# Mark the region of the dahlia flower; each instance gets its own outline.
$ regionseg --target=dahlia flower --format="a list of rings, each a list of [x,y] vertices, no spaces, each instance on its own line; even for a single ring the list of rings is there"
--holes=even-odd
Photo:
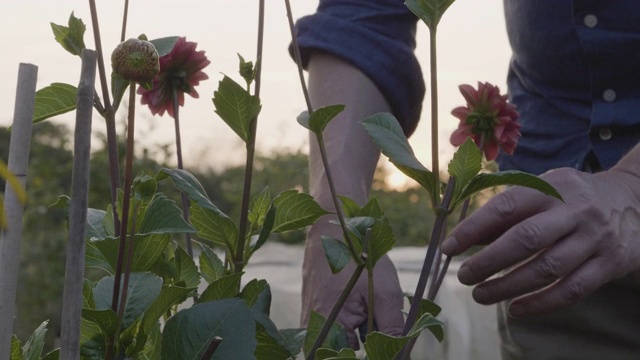
[[[452,134],[450,140],[452,145],[459,146],[465,141],[467,137],[471,137],[484,154],[487,160],[493,160],[497,157],[499,150],[512,156],[521,133],[519,129],[521,125],[518,121],[519,115],[514,104],[508,103],[506,95],[501,95],[498,87],[491,84],[479,82],[477,90],[470,85],[465,84],[459,86],[460,91],[467,102],[466,106],[456,107],[451,114],[460,120],[459,126]]]
[[[137,93],[141,95],[141,104],[148,105],[153,115],[158,114],[162,116],[166,111],[170,116],[174,117],[173,98],[173,90],[177,91],[179,107],[184,105],[184,94],[186,93],[195,98],[200,97],[195,88],[200,81],[208,79],[208,76],[202,71],[210,62],[205,55],[205,51],[196,51],[197,43],[186,41],[186,37],[179,37],[173,48],[170,52],[159,59],[160,65],[160,72],[153,78],[153,86],[149,91],[139,86]]]
[[[158,53],[154,45],[147,41],[131,38],[119,44],[113,52],[111,58],[112,67],[114,72],[119,76],[126,80],[144,83],[150,82],[158,73],[160,69]]]

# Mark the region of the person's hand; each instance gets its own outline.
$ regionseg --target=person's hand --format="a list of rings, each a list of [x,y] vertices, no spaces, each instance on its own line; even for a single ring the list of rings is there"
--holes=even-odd
[[[543,178],[556,188],[563,197],[564,202],[527,188],[514,187],[496,196],[454,229],[442,245],[442,251],[449,255],[458,255],[475,245],[488,244],[485,248],[468,258],[458,271],[458,279],[465,285],[477,285],[473,291],[473,298],[484,305],[514,298],[508,309],[511,316],[522,317],[548,313],[576,302],[605,284],[640,269],[640,178],[631,172],[615,169],[596,174],[588,174],[569,169],[561,169],[544,174]]]
[[[302,323],[305,327],[312,310],[327,317],[355,269],[355,265],[353,261],[339,273],[332,275],[319,238],[319,234],[326,234],[340,239],[339,227],[322,221],[312,227],[309,235],[310,239],[307,243],[303,267],[302,305]],[[388,257],[384,256],[376,264],[374,271],[374,303],[373,316],[379,331],[392,335],[400,335],[402,331],[404,322],[401,310],[403,306],[403,297],[395,267]],[[359,348],[358,338],[355,332],[362,324],[366,324],[367,318],[371,313],[368,304],[368,284],[365,270],[354,288],[337,318],[337,322],[345,327],[351,348]]]

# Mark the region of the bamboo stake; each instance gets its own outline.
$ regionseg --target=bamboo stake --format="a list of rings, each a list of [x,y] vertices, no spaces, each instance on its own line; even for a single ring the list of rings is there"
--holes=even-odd
[[[20,245],[22,234],[22,220],[24,209],[24,204],[20,203],[13,188],[7,182],[5,189],[4,207],[7,221],[7,228],[2,231],[0,238],[0,360],[8,360],[10,355],[10,347],[16,303],[17,276],[19,265]],[[36,65],[20,63],[19,68],[13,123],[10,143],[8,163],[8,170],[16,176],[21,186],[25,187],[26,181],[32,124],[35,100],[35,93],[38,69]]]
[[[81,75],[77,93],[76,124],[75,131],[70,214],[69,223],[69,240],[67,246],[64,290],[63,295],[63,305],[61,323],[61,343],[60,358],[67,360],[80,360],[80,327],[84,270],[85,246],[85,233],[87,217],[89,178],[90,150],[91,130],[97,55],[95,51],[85,49],[82,53],[82,64]]]

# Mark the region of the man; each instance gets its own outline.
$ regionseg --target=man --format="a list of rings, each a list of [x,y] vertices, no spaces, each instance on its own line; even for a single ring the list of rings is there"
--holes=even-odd
[[[507,29],[513,52],[508,78],[510,97],[520,110],[523,135],[513,156],[499,156],[500,169],[517,169],[542,175],[563,195],[564,203],[528,189],[515,187],[499,195],[453,230],[441,247],[444,253],[455,256],[480,243],[488,246],[465,261],[458,274],[463,284],[475,285],[474,300],[487,304],[502,302],[498,310],[504,359],[631,359],[640,355],[640,145],[640,3],[635,0],[504,0]],[[415,128],[423,94],[422,79],[413,54],[416,20],[399,0],[321,0],[317,13],[298,22],[298,39],[309,74],[310,93],[314,107],[342,103],[348,107],[330,126],[324,136],[339,193],[365,203],[378,153],[357,122],[381,110],[394,113],[408,136]],[[303,272],[303,323],[312,309],[327,314],[348,276],[349,270],[331,276],[318,238],[322,233],[338,237],[341,232],[324,220],[310,228]],[[393,265],[385,258],[376,268],[376,304],[373,312],[380,330],[397,335],[402,327],[401,293]],[[350,332],[350,340],[355,343],[355,330],[367,317],[366,282],[360,281],[338,319]],[[316,146],[312,144],[310,155],[311,193],[324,207],[332,208]]]

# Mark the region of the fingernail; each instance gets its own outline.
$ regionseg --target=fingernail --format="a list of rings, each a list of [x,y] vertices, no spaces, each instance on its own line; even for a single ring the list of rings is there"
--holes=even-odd
[[[479,303],[484,304],[486,303],[486,300],[489,294],[483,286],[478,286],[473,290],[472,294],[475,301]]]
[[[455,237],[451,236],[449,237],[448,237],[442,242],[441,247],[441,251],[446,254],[450,255],[455,252],[455,251],[457,247],[457,241]]]
[[[459,268],[458,273],[458,280],[462,283],[466,285],[470,285],[472,282],[472,273],[468,267],[464,264]]]

